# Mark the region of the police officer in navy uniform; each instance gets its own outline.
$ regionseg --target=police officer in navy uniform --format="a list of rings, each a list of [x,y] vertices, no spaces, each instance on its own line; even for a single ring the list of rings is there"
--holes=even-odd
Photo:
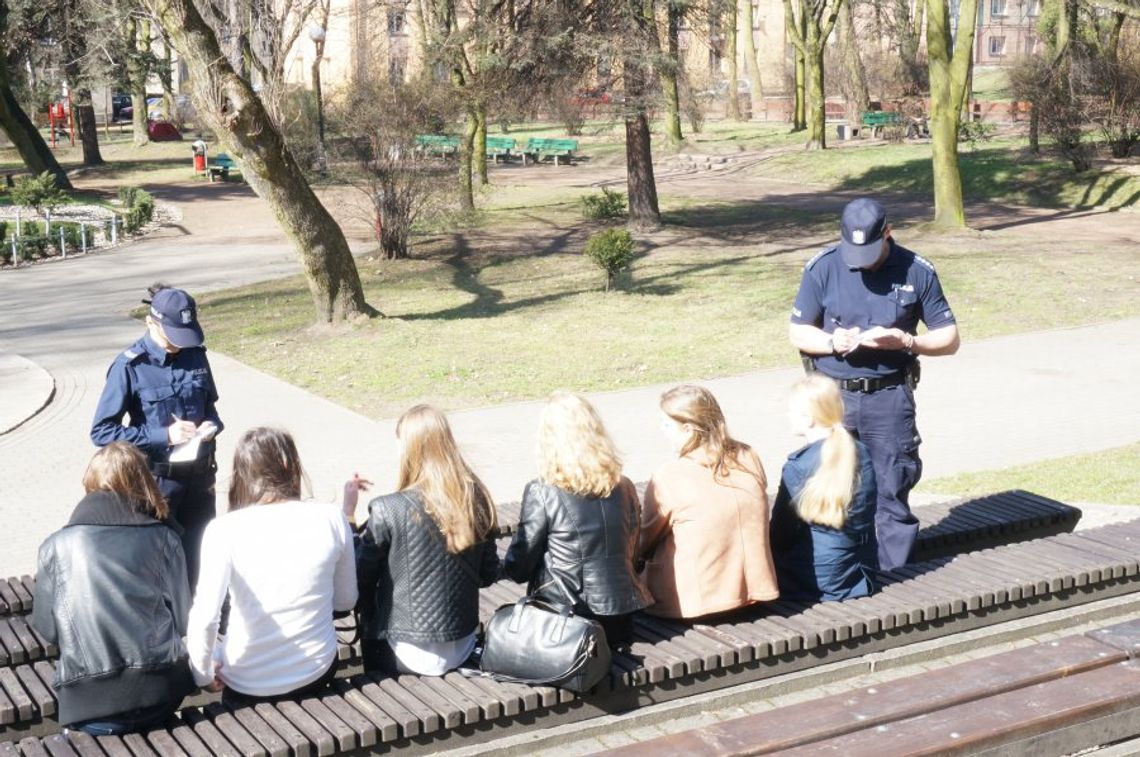
[[[216,515],[214,437],[224,427],[214,407],[218,397],[203,341],[204,335],[198,322],[196,301],[183,290],[157,284],[150,289],[149,311],[146,317],[147,333],[114,360],[108,371],[105,387],[97,407],[91,431],[92,441],[99,447],[121,439],[136,445],[148,456],[151,469],[170,508],[172,518],[180,527],[191,587],[196,584],[201,538],[206,525]],[[179,445],[190,442],[181,452],[184,458],[197,441],[196,453],[188,459],[171,461],[171,452]]]
[[[919,526],[909,507],[909,492],[921,477],[922,465],[918,452],[921,440],[916,426],[914,390],[919,378],[918,356],[952,355],[959,348],[959,331],[932,264],[893,241],[885,209],[875,200],[864,198],[851,201],[842,212],[840,244],[820,253],[807,263],[792,311],[789,339],[806,359],[804,364],[839,381],[845,405],[845,426],[866,445],[872,456],[878,491],[876,519],[880,567],[887,571],[908,562]],[[928,331],[917,335],[918,321],[924,322]]]

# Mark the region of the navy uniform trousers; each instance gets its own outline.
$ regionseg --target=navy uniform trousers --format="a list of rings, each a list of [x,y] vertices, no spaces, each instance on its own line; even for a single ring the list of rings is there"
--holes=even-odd
[[[911,388],[905,384],[884,388],[874,392],[841,391],[845,407],[844,426],[867,447],[871,456],[877,482],[876,523],[880,568],[889,571],[908,562],[920,527],[909,506],[909,493],[921,478],[922,466],[918,451],[921,440],[916,427],[914,394]]]
[[[159,489],[169,505],[171,517],[182,529],[181,538],[186,560],[187,573],[192,593],[196,586],[199,568],[202,538],[207,524],[216,516],[215,472],[209,472],[178,478],[154,477]]]

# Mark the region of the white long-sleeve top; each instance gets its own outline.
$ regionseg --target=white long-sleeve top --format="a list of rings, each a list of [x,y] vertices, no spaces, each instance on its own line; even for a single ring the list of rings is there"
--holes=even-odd
[[[352,533],[340,508],[322,503],[292,501],[251,506],[219,516],[206,527],[201,549],[200,573],[188,624],[187,646],[196,683],[204,686],[214,679],[214,660],[222,664],[218,674],[227,686],[246,695],[266,696],[284,693],[317,680],[332,664],[338,651],[332,612],[352,609],[358,599]],[[226,635],[218,638],[220,611],[228,589],[232,599]]]

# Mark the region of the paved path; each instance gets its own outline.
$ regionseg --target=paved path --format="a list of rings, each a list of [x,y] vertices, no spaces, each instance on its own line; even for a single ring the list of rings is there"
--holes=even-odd
[[[162,189],[159,198],[184,208],[182,224],[128,248],[62,264],[29,267],[0,275],[0,350],[21,355],[48,370],[55,383],[55,396],[44,410],[0,440],[0,576],[32,571],[39,542],[63,522],[81,494],[79,479],[92,450],[86,434],[108,363],[142,332],[138,323],[127,317],[148,284],[159,278],[198,292],[281,276],[298,269],[266,209],[237,185],[195,186]],[[928,361],[919,399],[927,477],[998,467],[1130,443],[1140,438],[1133,377],[1140,375],[1140,318],[1103,325],[970,342],[967,326],[965,344],[957,357]],[[297,437],[317,498],[334,499],[343,480],[355,471],[374,479],[382,490],[394,484],[395,446],[392,421],[376,422],[243,365],[236,356],[211,354],[221,393],[219,409],[229,428],[219,441],[223,475],[239,432],[258,423],[289,427]],[[533,472],[533,434],[539,404],[521,403],[454,413],[456,435],[498,499],[515,499]],[[800,373],[788,367],[707,382],[722,401],[735,434],[756,445],[774,478],[785,455],[798,444],[785,432],[785,390]],[[669,455],[657,428],[656,399],[663,387],[597,394],[594,398],[625,455],[629,475],[643,479]],[[17,401],[6,391],[0,394],[0,406]]]

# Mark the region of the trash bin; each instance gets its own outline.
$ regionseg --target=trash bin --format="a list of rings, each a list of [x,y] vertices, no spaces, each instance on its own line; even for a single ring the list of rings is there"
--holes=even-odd
[[[849,139],[848,126],[845,122],[836,125],[837,135],[838,140],[843,141]]]
[[[192,143],[193,165],[195,173],[204,173],[207,168],[207,145],[203,140],[199,139]]]

